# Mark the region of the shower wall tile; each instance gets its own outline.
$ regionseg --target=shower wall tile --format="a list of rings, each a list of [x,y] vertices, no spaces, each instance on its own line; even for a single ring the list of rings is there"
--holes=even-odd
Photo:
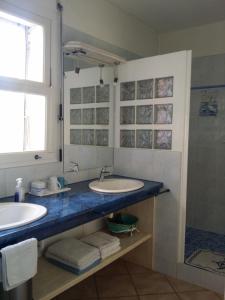
[[[96,102],[98,103],[105,102],[109,102],[110,100],[110,85],[108,84],[104,85],[103,87],[99,86],[96,87]]]
[[[135,146],[135,130],[120,130],[120,146],[123,147],[130,148],[134,148]]]
[[[109,108],[96,108],[96,124],[101,125],[108,125],[109,123]]]
[[[72,125],[76,125],[81,124],[81,109],[71,109],[70,112],[70,124]]]
[[[96,130],[96,145],[99,146],[108,146],[109,138],[109,134],[108,130],[104,129],[100,130]]]
[[[162,149],[171,150],[172,148],[172,130],[155,130],[154,133],[154,149]]]
[[[136,124],[152,124],[153,122],[153,106],[151,105],[136,106]]]
[[[94,129],[83,129],[83,135],[82,144],[85,145],[94,145],[95,143],[95,136]]]
[[[83,103],[94,103],[95,101],[95,86],[90,86],[88,87],[84,87],[83,90]]]
[[[70,91],[70,104],[80,104],[81,102],[81,88],[71,88]]]
[[[162,104],[158,105],[155,105],[154,108],[154,123],[157,124],[172,124],[173,112],[173,104]]]
[[[172,77],[157,78],[155,81],[155,98],[172,97],[173,97],[173,77],[171,76]]]
[[[81,145],[82,143],[82,130],[80,129],[71,129],[70,132],[70,144],[72,144]]]
[[[122,101],[135,100],[135,81],[130,81],[132,82],[126,82],[120,83],[120,100]]]
[[[153,79],[146,79],[148,80],[143,80],[137,81],[137,99],[152,99],[153,97]]]
[[[134,124],[135,122],[135,106],[129,106],[125,107],[120,107],[120,124]]]
[[[136,148],[152,148],[152,144],[153,138],[152,140],[153,135],[153,131],[151,130],[136,130]]]
[[[83,109],[83,119],[82,123],[85,125],[91,125],[95,124],[95,109],[93,108],[86,108],[88,109]]]

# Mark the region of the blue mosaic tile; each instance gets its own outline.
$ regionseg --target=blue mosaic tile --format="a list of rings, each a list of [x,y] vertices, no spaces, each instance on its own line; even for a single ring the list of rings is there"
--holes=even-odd
[[[81,145],[82,143],[82,130],[78,129],[71,129],[70,132],[70,144]]]
[[[109,108],[96,108],[96,124],[99,125],[108,125],[109,123]]]
[[[88,109],[83,109],[83,117],[82,124],[87,125],[91,125],[95,124],[95,109],[93,108],[86,108]]]
[[[70,112],[70,124],[73,125],[81,124],[81,109],[71,109]]]
[[[152,148],[153,136],[153,131],[151,130],[136,130],[136,148]]]
[[[146,79],[148,80],[143,80],[137,81],[137,99],[152,99],[153,97],[153,79]]]
[[[172,124],[173,114],[173,104],[159,104],[154,106],[154,123],[157,124]]]
[[[141,106],[136,106],[136,124],[152,124],[153,122],[153,105],[139,105]]]
[[[124,125],[125,124],[134,124],[135,122],[135,106],[128,106],[124,107],[120,107],[120,124]]]
[[[84,87],[83,90],[83,103],[94,103],[95,101],[95,86],[90,86],[88,87]]]
[[[135,146],[135,130],[120,130],[120,147],[134,148]]]
[[[109,131],[105,129],[100,129],[102,130],[96,130],[96,145],[99,146],[108,146],[109,138]]]
[[[94,145],[95,143],[95,134],[94,129],[83,129],[83,133],[82,142],[83,145]]]
[[[132,82],[124,82],[120,83],[120,101],[136,100],[135,99],[135,81],[130,81]]]
[[[110,100],[110,85],[108,84],[104,85],[103,87],[99,86],[96,87],[96,102],[98,103],[105,102],[109,102]]]
[[[158,149],[171,150],[172,148],[172,130],[155,130],[154,133],[154,149]]]
[[[171,76],[172,77],[157,78],[155,81],[155,98],[173,97],[173,79],[175,79]]]
[[[211,250],[211,251],[220,253],[225,255],[225,246],[224,248],[225,242],[225,235],[205,231],[187,226],[186,228],[185,245],[185,258],[187,258],[191,256],[196,250],[200,249]]]
[[[81,88],[71,88],[70,91],[70,104],[80,104],[81,102]]]

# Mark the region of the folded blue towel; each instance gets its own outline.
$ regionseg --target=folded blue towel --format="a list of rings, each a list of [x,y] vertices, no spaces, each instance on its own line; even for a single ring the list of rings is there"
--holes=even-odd
[[[96,260],[95,262],[91,264],[87,267],[83,269],[79,269],[79,268],[72,267],[68,265],[58,261],[51,258],[47,258],[48,261],[57,266],[65,270],[73,273],[77,275],[80,275],[88,271],[99,264],[101,261],[101,259]]]

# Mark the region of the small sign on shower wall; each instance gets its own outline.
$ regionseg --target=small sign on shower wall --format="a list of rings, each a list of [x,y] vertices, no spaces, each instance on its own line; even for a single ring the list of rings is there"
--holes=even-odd
[[[207,102],[205,101],[200,103],[200,107],[199,114],[201,116],[216,116],[218,111],[218,105],[216,101],[216,100],[212,101],[207,101]]]

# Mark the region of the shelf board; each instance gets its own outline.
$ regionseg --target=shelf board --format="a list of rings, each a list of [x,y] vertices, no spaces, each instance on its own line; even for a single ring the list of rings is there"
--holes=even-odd
[[[38,270],[38,274],[34,277],[33,282],[33,296],[34,300],[49,300],[55,297],[90,276],[119,258],[137,247],[148,240],[151,239],[152,235],[147,233],[135,232],[132,237],[126,236],[120,237],[121,243],[121,250],[107,258],[101,261],[101,263],[83,274],[78,276],[64,270],[55,266],[47,261],[46,259],[42,258],[39,259]]]

